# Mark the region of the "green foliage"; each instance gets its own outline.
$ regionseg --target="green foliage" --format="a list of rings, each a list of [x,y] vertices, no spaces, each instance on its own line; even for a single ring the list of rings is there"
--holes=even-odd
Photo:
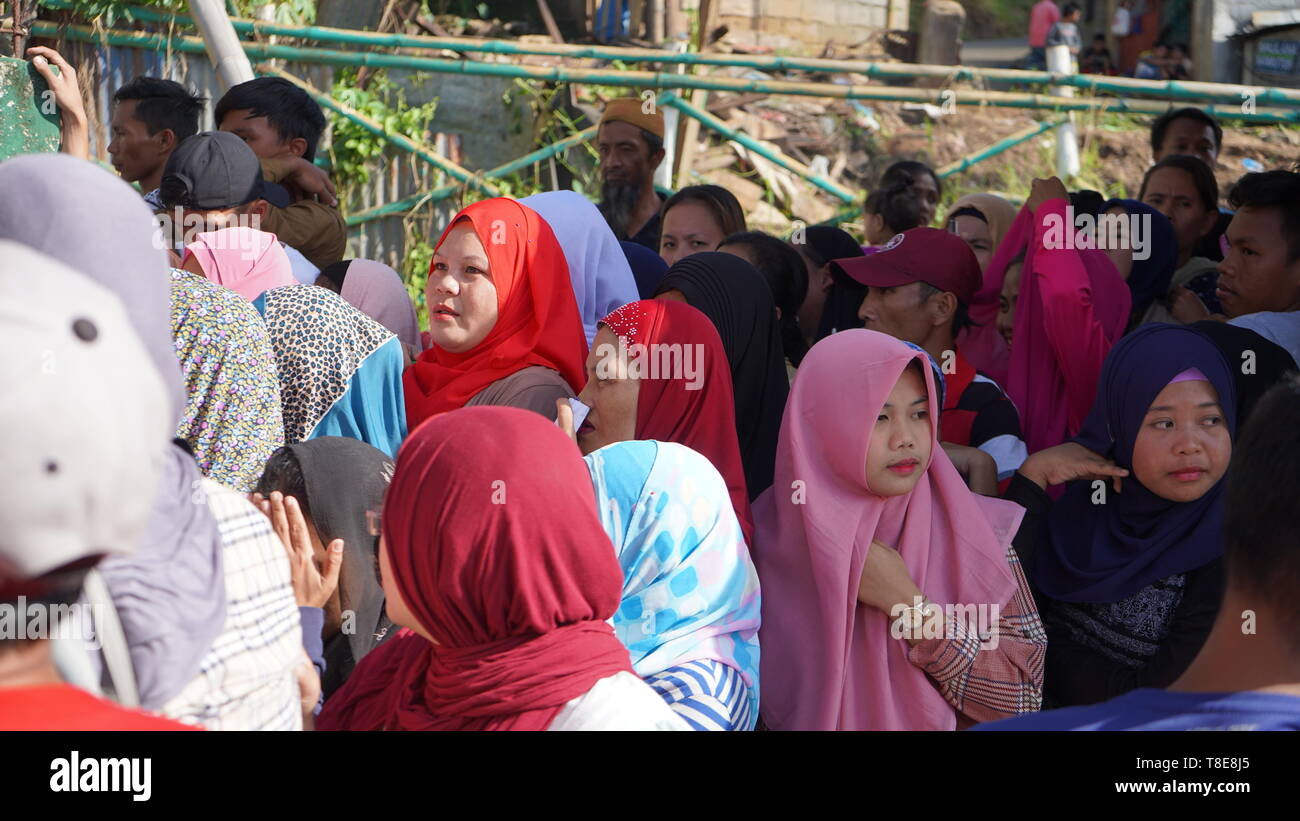
[[[382,125],[387,132],[403,135],[416,142],[426,142],[428,129],[436,110],[436,100],[414,107],[406,106],[401,89],[391,85],[382,71],[372,74],[367,89],[356,85],[356,72],[352,68],[339,71],[331,95],[342,104],[363,114]],[[390,144],[383,136],[375,134],[344,116],[326,111],[333,125],[330,152],[331,165],[336,187],[364,184],[369,180],[370,167]]]

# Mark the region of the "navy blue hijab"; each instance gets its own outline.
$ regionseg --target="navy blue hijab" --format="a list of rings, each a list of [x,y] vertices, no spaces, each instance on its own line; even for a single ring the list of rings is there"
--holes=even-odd
[[[1169,293],[1172,277],[1177,267],[1177,241],[1172,224],[1168,218],[1150,206],[1137,200],[1116,198],[1107,201],[1099,211],[1099,216],[1112,207],[1122,207],[1128,214],[1149,217],[1150,231],[1146,238],[1149,245],[1149,256],[1143,260],[1134,258],[1127,281],[1132,297],[1132,316],[1140,319],[1155,300],[1166,297]]]
[[[1046,596],[1060,601],[1097,603],[1121,601],[1156,581],[1206,565],[1223,554],[1223,499],[1226,476],[1200,498],[1183,504],[1166,500],[1145,488],[1132,473],[1122,480],[1122,492],[1110,496],[1105,504],[1093,505],[1091,482],[1074,482],[1048,515],[1047,537],[1037,552],[1034,571],[1035,586]],[[1109,458],[1131,472],[1134,443],[1152,401],[1180,373],[1191,368],[1199,368],[1217,391],[1229,433],[1236,439],[1236,394],[1232,369],[1211,339],[1190,327],[1160,323],[1144,325],[1121,339],[1106,357],[1092,411],[1074,441]]]
[[[639,243],[623,240],[620,244],[634,277],[639,295],[641,299],[652,299],[668,268],[667,263],[654,251]]]

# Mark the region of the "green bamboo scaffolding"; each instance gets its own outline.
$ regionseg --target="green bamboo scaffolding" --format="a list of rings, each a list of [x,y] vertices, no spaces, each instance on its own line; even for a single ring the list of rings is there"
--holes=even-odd
[[[670,93],[659,96],[659,106],[673,108],[690,117],[729,140],[733,140],[770,161],[798,175],[818,188],[847,203],[856,202],[857,196],[853,192],[826,178],[748,135],[728,126],[716,117],[696,107],[674,94]]]
[[[1185,102],[1214,102],[1240,105],[1249,98],[1257,106],[1300,107],[1300,90],[1188,81],[1158,81],[1097,75],[1057,74],[1045,71],[961,66],[943,66],[778,56],[675,52],[652,49],[558,44],[370,32],[344,29],[231,19],[237,32],[244,35],[284,36],[326,43],[375,47],[444,50],[511,56],[537,55],[640,63],[644,62],[750,68],[772,71],[807,71],[829,73],[859,73],[871,78],[939,78],[949,82],[987,80],[1035,85],[1069,86],[1095,93],[1138,94]],[[139,7],[128,7],[127,12],[138,21],[192,26],[191,18]],[[72,10],[73,4],[64,0],[44,0],[48,7]]]
[[[1063,116],[1044,121],[1000,140],[984,148],[971,153],[945,166],[937,171],[938,179],[944,179],[966,170],[975,164],[1004,152],[1066,122],[1068,118]]]
[[[348,216],[345,220],[350,227],[387,216],[403,213],[425,204],[433,203],[445,199],[461,190],[462,185],[444,185],[444,186]],[[499,179],[541,161],[561,153],[594,137],[599,126],[592,126],[543,148],[480,174],[483,179]]]
[[[500,191],[479,176],[444,157],[428,146],[414,141],[401,134],[388,131],[380,124],[334,99],[294,75],[269,66],[259,65],[258,72],[265,76],[274,76],[287,80],[304,91],[322,106],[377,135],[464,183],[476,188],[489,196],[498,196]]]
[[[253,59],[279,59],[307,63],[405,69],[465,75],[504,77],[554,83],[585,83],[636,88],[677,89],[692,88],[719,91],[866,100],[930,103],[941,107],[950,104],[1058,111],[1102,111],[1159,115],[1167,111],[1169,106],[1156,101],[1143,101],[1118,98],[1073,98],[1034,94],[942,89],[927,91],[897,88],[765,80],[750,80],[672,73],[528,66],[319,49],[265,44],[243,43],[244,51]],[[111,30],[96,31],[86,26],[60,26],[40,21],[32,26],[33,36],[69,39],[120,46],[174,50],[197,53],[206,51],[200,38]],[[1267,124],[1300,124],[1300,110],[1285,111],[1278,109],[1248,113],[1241,110],[1207,105],[1206,112],[1221,119]]]

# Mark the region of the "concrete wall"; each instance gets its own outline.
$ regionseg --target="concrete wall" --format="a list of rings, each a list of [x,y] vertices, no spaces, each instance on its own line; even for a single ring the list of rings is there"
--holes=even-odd
[[[828,40],[841,46],[862,42],[877,31],[888,27],[891,0],[720,0],[718,15],[720,23],[728,26],[732,37],[739,42],[772,47],[776,49],[790,49],[805,53],[820,51]],[[904,29],[907,24],[907,0],[892,0],[895,10],[895,23]]]
[[[1297,0],[1198,0],[1194,6],[1194,31],[1193,58],[1197,68],[1197,79],[1216,82],[1239,83],[1242,77],[1242,43],[1227,39],[1250,21],[1253,13],[1266,10],[1288,10],[1296,8]],[[1208,52],[1212,58],[1207,65],[1202,57]]]

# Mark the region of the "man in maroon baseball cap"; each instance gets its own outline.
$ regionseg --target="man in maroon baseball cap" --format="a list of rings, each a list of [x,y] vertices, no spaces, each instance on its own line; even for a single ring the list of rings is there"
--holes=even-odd
[[[833,261],[829,264],[869,289],[858,312],[866,327],[923,347],[941,366],[946,382],[940,437],[943,442],[979,448],[992,456],[997,465],[999,480],[1007,480],[1027,457],[1016,410],[999,386],[976,370],[956,348],[955,338],[969,322],[968,305],[983,283],[980,265],[971,249],[959,236],[937,228],[919,227],[895,235],[876,254]]]

